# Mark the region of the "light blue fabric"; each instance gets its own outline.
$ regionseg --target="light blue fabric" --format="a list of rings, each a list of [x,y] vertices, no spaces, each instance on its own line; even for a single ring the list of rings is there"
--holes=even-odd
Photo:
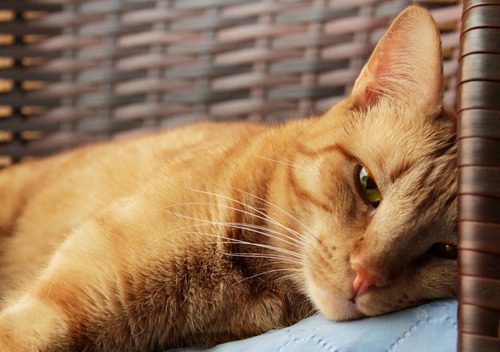
[[[176,350],[181,352],[194,351],[227,352],[251,351],[260,352],[388,352],[447,352],[456,351],[457,323],[456,319],[457,305],[455,300],[442,300],[433,302],[414,308],[382,316],[347,322],[331,322],[320,316],[316,316],[303,320],[288,328],[278,329],[269,332],[249,339],[222,344],[207,350],[197,349],[186,349]]]

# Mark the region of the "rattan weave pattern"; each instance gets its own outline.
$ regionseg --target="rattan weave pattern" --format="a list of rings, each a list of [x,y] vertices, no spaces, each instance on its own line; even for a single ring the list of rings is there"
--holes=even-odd
[[[391,19],[411,1],[404,0],[97,0],[31,0],[24,4],[47,11],[34,19],[20,17],[23,10],[18,1],[1,1],[0,8],[14,13],[18,21],[0,23],[0,29],[21,39],[26,34],[47,34],[41,40],[31,44],[18,43],[1,47],[2,55],[20,59],[37,58],[42,64],[32,67],[16,66],[0,70],[0,78],[13,80],[18,88],[0,96],[0,106],[12,108],[0,117],[0,155],[17,160],[24,157],[49,154],[64,148],[134,132],[204,119],[233,119],[278,120],[321,113],[346,94],[377,40]],[[447,0],[444,7],[433,4],[435,17],[443,28],[443,47],[448,58],[456,57],[458,38],[456,28],[461,6]],[[449,90],[447,101],[453,103],[456,65],[454,60],[447,60],[445,68]],[[27,81],[32,82],[32,89],[26,90],[22,84]]]
[[[462,39],[460,63],[459,99],[458,110],[460,114],[459,127],[459,193],[460,303],[459,311],[460,321],[460,333],[459,344],[462,351],[500,351],[500,68],[500,0],[469,0],[464,3]]]

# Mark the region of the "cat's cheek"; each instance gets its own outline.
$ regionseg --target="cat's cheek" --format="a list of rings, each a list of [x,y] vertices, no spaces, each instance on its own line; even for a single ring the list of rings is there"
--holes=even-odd
[[[345,295],[339,290],[333,287],[325,288],[315,283],[311,275],[306,275],[306,286],[308,295],[316,308],[318,308],[322,315],[331,320],[351,320],[360,318],[364,316],[357,308],[355,304],[354,304],[344,297]]]

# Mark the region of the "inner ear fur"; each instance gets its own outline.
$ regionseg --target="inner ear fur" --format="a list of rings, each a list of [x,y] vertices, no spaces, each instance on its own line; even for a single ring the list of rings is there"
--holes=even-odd
[[[391,99],[400,104],[413,106],[426,114],[435,114],[440,112],[442,108],[443,92],[443,74],[441,46],[439,31],[429,12],[423,8],[414,5],[408,7],[397,17],[378,43],[368,62],[364,67],[356,81],[350,96],[353,108],[360,109],[366,109],[384,98]]]

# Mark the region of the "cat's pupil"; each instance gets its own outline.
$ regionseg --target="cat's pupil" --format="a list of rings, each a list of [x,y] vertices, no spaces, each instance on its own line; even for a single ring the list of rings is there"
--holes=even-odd
[[[359,165],[357,171],[359,183],[360,194],[363,199],[376,208],[379,204],[382,199],[382,197],[377,185],[373,178],[372,178],[364,166]]]
[[[449,259],[457,259],[457,248],[455,245],[448,243],[435,243],[430,249],[430,253],[435,256],[440,258]]]
[[[367,176],[365,177],[364,178],[364,182],[366,186],[367,189],[374,189],[378,187],[371,177]]]

